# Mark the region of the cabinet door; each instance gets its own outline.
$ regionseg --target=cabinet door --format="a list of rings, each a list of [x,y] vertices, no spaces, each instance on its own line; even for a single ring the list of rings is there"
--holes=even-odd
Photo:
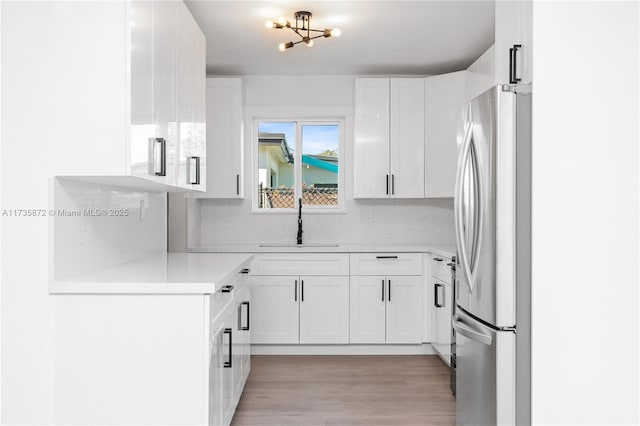
[[[236,310],[237,314],[236,328],[238,336],[238,341],[239,345],[237,349],[238,356],[237,371],[239,372],[236,384],[236,399],[240,398],[245,383],[250,369],[250,295],[249,286],[245,286],[243,290],[238,295],[238,302]]]
[[[422,337],[422,277],[418,276],[387,276],[387,283],[386,333],[386,342],[401,344],[421,343]]]
[[[355,109],[354,168],[354,198],[387,198],[390,192],[389,155],[389,79],[383,78],[360,78],[356,80]]]
[[[156,136],[165,140],[164,157],[164,170],[165,176],[156,178],[160,182],[175,186],[177,182],[176,176],[177,170],[178,151],[176,111],[176,1],[153,1],[153,95],[154,117]],[[151,155],[150,162],[157,164],[161,160]]]
[[[130,27],[130,39],[131,46],[136,46],[130,50],[131,101],[130,156],[131,173],[136,176],[154,179],[149,173],[149,141],[156,136],[156,131],[153,101],[153,2],[135,0],[128,3],[130,19],[133,23]]]
[[[252,300],[253,298],[251,325],[251,342],[255,344],[293,344],[298,343],[299,306],[298,301],[298,277],[290,276],[254,276],[250,278]]]
[[[209,383],[209,405],[208,409],[209,413],[208,424],[211,426],[217,426],[223,424],[224,413],[223,396],[223,380],[224,358],[223,335],[224,327],[220,327],[213,335],[210,341]]]
[[[455,183],[455,175],[457,159],[457,123],[460,118],[462,109],[466,103],[466,71],[462,71],[428,78],[425,79],[425,114],[426,118],[425,157],[425,197],[432,198],[453,197],[453,191]]]
[[[223,324],[222,361],[223,359],[222,383],[223,424],[230,424],[235,409],[234,398],[236,393],[234,361],[237,362],[234,356],[234,350],[237,343],[234,345],[234,338],[237,338],[237,333],[234,326],[235,314],[235,310],[231,309],[230,313],[226,316]]]
[[[438,301],[441,306],[436,308],[436,319],[437,323],[436,330],[436,348],[445,359],[449,360],[452,329],[452,296],[451,285],[444,282],[440,282]]]
[[[207,192],[202,196],[214,198],[243,198],[243,158],[241,86],[241,78],[207,78],[206,83],[206,115],[207,129],[206,140],[207,150],[210,154],[208,172]]]
[[[495,47],[496,79],[498,84],[510,84],[510,49],[515,45],[520,45],[515,58],[516,62],[515,72],[521,83],[530,83],[532,75],[532,48],[531,44],[532,38],[532,0],[521,0],[517,1],[497,1],[495,5]]]
[[[300,343],[315,344],[349,344],[349,277],[343,276],[300,276]]]
[[[205,147],[204,135],[196,122],[196,101],[202,101],[202,95],[197,92],[204,90],[199,80],[204,79],[204,69],[199,69],[201,60],[197,55],[203,55],[202,44],[198,28],[184,2],[179,2],[177,6],[176,35],[176,111],[179,152],[177,160],[178,167],[177,176],[177,186],[189,189],[202,190],[205,186],[205,181],[202,176]]]
[[[390,84],[390,180],[390,193],[392,197],[401,198],[424,198],[424,118],[424,78],[392,78]]]
[[[349,342],[359,344],[385,344],[385,339],[386,285],[386,280],[384,276],[350,276],[350,329]]]

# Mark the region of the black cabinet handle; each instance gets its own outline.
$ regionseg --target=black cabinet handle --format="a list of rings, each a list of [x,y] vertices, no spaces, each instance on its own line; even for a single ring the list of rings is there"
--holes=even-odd
[[[385,300],[385,293],[384,289],[385,279],[381,280],[381,290],[382,294],[381,301],[384,302]]]
[[[200,184],[200,156],[189,156],[186,163],[187,169],[187,184],[193,185]]]
[[[518,44],[514,44],[512,48],[509,49],[509,84],[515,84],[521,81],[521,78],[517,78],[517,55],[518,49],[522,48],[522,45]]]
[[[451,263],[447,263],[447,266],[451,267],[455,267],[455,265],[452,261]]]
[[[222,287],[221,290],[222,293],[230,293],[232,290],[233,292],[234,286],[232,285],[226,285]]]
[[[294,301],[296,301],[297,303],[298,293],[298,280],[295,280],[294,285]]]
[[[304,302],[304,280],[301,280],[301,302]]]
[[[391,185],[392,191],[392,195],[396,194],[395,193],[395,176],[393,173],[391,176],[391,180],[392,184]]]
[[[434,261],[438,262],[442,262],[444,260],[441,258],[433,258]]]
[[[392,255],[388,256],[376,256],[376,259],[398,259],[398,256],[396,255]]]
[[[390,303],[391,299],[391,280],[388,280],[388,300]]]
[[[240,187],[239,178],[239,174],[237,174],[236,177],[236,192],[238,196],[239,194],[239,188],[240,190],[239,185]]]
[[[387,173],[386,178],[386,194],[389,195],[389,176]]]
[[[248,301],[244,301],[239,304],[238,321],[238,329],[241,331],[249,331],[250,329],[250,302]],[[247,311],[247,319],[246,326],[242,326],[242,306],[246,306],[247,308],[246,313]]]
[[[250,269],[249,268],[245,268],[241,270],[240,273],[243,274],[248,274],[250,273]]]
[[[157,176],[166,176],[166,140],[163,138],[149,138],[149,174]],[[156,160],[159,160],[159,168],[157,167]]]
[[[224,368],[231,368],[232,366],[232,355],[233,357],[232,350],[232,329],[230,328],[225,328],[223,333],[229,335],[229,348],[228,357],[229,357],[228,361],[224,361]]]
[[[438,289],[443,286],[442,285],[438,283],[434,283],[434,306],[437,308],[443,307],[444,305],[440,303],[439,298],[439,293]]]

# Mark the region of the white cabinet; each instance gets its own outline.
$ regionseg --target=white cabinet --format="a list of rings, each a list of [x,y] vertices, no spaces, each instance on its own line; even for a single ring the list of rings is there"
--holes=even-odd
[[[179,150],[178,158],[177,185],[183,188],[205,190],[207,181],[206,150],[205,83],[204,74],[206,66],[205,61],[206,54],[205,47],[205,39],[196,24],[184,3],[178,2],[177,9],[176,84],[176,109],[178,142]]]
[[[206,103],[207,107],[206,118],[207,125],[206,146],[209,153],[207,173],[207,191],[199,196],[210,198],[244,198],[243,188],[244,176],[243,168],[242,95],[241,90],[242,86],[240,78],[206,78]]]
[[[495,3],[495,47],[496,79],[498,84],[521,83],[530,83],[532,79],[532,0],[518,0],[512,1],[500,0]]]
[[[422,329],[422,305],[421,301],[422,287],[422,277],[418,276],[352,276],[350,280],[350,343],[365,344],[416,344],[421,343]]]
[[[350,343],[382,344],[386,342],[386,280],[385,276],[352,276],[350,279]]]
[[[47,111],[52,148],[49,153],[52,174],[85,180],[142,189],[167,191],[192,189],[203,190],[204,182],[195,185],[198,175],[204,175],[204,97],[200,95],[205,85],[205,60],[204,37],[182,1],[131,1],[120,2],[72,2],[47,5],[50,25],[34,36],[49,40],[49,50],[46,62],[47,76],[43,81],[42,98],[43,105],[52,105]]]
[[[356,107],[354,153],[354,198],[424,198],[424,80],[420,78],[357,78],[356,83]]]
[[[451,353],[452,324],[453,304],[453,286],[451,278],[450,259],[440,256],[433,256],[432,265],[432,275],[431,280],[432,284],[434,313],[434,322],[432,330],[432,345],[444,361],[449,365]]]
[[[466,89],[466,71],[458,72],[425,78],[425,120],[425,197],[430,198],[452,197],[455,184],[455,175],[457,159],[457,124],[461,117],[462,110],[467,102]]]
[[[256,255],[252,264],[252,275],[250,279],[253,299],[251,340],[253,344],[341,344],[349,342],[349,280],[348,276],[349,258],[348,254],[310,254],[274,253]],[[277,271],[282,275],[274,275]]]
[[[342,276],[253,276],[251,280],[252,292],[254,301],[252,343],[257,344],[333,344],[348,343],[349,323],[349,278]]]
[[[342,276],[300,276],[300,328],[299,343],[304,344],[349,344],[349,278]]]
[[[253,300],[253,317],[251,335],[252,344],[291,344],[298,343],[299,323],[298,287],[298,276],[251,276],[250,281]]]
[[[350,343],[369,344],[418,344],[422,342],[422,256],[418,253],[355,253],[350,256],[351,260],[350,297]],[[389,275],[380,275],[386,271]]]
[[[211,296],[212,316],[216,317],[211,321],[210,346],[209,381],[209,420],[208,424],[214,426],[230,424],[239,401],[250,371],[250,355],[251,301],[250,287],[245,275],[233,281],[233,289],[227,292],[217,293]],[[213,307],[217,305],[216,301],[222,303],[225,307],[220,311],[214,311]]]

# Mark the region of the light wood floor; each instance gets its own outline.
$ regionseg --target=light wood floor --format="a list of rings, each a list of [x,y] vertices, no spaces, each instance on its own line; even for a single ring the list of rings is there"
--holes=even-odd
[[[449,389],[449,369],[437,356],[252,356],[251,372],[232,423],[233,426],[252,425],[455,425],[455,401]]]

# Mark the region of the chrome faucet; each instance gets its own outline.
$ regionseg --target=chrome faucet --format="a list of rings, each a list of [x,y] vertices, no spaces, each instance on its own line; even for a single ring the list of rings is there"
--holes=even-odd
[[[302,198],[299,198],[299,202],[298,221],[297,244],[300,245],[302,244],[302,235],[303,231],[302,226]]]

